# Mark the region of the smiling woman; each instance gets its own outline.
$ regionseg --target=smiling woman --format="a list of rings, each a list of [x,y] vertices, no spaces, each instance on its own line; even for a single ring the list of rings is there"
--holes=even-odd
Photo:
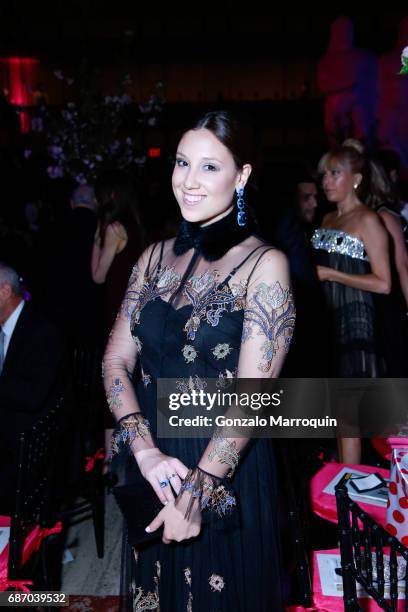
[[[233,207],[234,192],[245,187],[252,169],[249,163],[238,166],[230,152],[220,139],[210,130],[204,126],[187,132],[180,141],[172,180],[173,191],[185,220],[192,222],[199,222],[203,225],[220,219],[229,213]]]
[[[206,388],[205,378],[215,378],[218,385],[228,377],[266,378],[279,376],[293,332],[295,314],[286,257],[256,236],[254,217],[248,213],[246,225],[242,225],[243,192],[252,168],[248,157],[238,145],[241,134],[239,125],[225,112],[208,113],[183,135],[178,146],[172,182],[174,193],[184,219],[177,237],[148,248],[135,266],[124,301],[107,348],[104,361],[105,385],[118,428],[115,439],[124,441],[112,464],[116,473],[124,473],[124,482],[146,479],[164,506],[146,529],[152,538],[162,526],[164,532],[148,545],[128,547],[123,574],[126,609],[168,612],[216,610],[222,612],[256,610],[260,612],[283,611],[278,535],[277,486],[272,444],[266,439],[231,438],[221,429],[208,439],[156,438],[156,378],[175,378],[178,392],[187,393]],[[237,208],[234,201],[238,189]]]

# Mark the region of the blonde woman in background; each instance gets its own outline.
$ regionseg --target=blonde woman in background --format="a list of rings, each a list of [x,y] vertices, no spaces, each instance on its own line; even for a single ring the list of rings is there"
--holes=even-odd
[[[330,313],[333,349],[332,376],[350,378],[370,378],[385,375],[385,365],[381,353],[375,314],[374,298],[376,294],[388,294],[391,290],[391,274],[388,251],[388,240],[387,233],[378,215],[364,204],[364,194],[370,191],[371,175],[369,165],[359,146],[347,141],[344,145],[334,148],[323,156],[319,163],[319,170],[323,177],[322,183],[327,200],[336,206],[335,210],[325,215],[320,228],[316,230],[312,238],[312,245],[315,251],[318,275],[321,282]],[[357,464],[361,461],[361,440],[357,438],[339,438],[339,462]]]

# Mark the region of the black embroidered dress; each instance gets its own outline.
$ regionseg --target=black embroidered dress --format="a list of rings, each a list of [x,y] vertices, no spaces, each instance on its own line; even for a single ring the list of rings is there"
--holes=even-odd
[[[173,240],[149,248],[136,265],[105,356],[105,380],[117,387],[111,404],[124,405],[130,413],[136,404],[150,422],[153,438],[156,430],[156,378],[178,378],[180,391],[201,388],[202,378],[210,377],[222,380],[226,377],[256,378],[278,376],[289,343],[294,319],[293,302],[279,327],[282,306],[288,303],[288,279],[282,271],[283,255],[254,236],[249,236],[214,261],[207,261],[198,249],[190,249],[180,255],[175,255]],[[135,611],[156,610],[163,612],[278,612],[282,610],[280,557],[278,547],[277,493],[275,468],[271,440],[257,439],[247,444],[232,480],[232,485],[237,495],[238,507],[227,521],[221,518],[203,526],[198,538],[165,545],[159,539],[138,550],[128,550],[128,572],[124,579],[130,593],[127,609]],[[196,466],[208,444],[207,439],[155,439],[155,443],[165,454],[179,458],[188,468]],[[133,370],[137,360],[133,392],[124,381]]]

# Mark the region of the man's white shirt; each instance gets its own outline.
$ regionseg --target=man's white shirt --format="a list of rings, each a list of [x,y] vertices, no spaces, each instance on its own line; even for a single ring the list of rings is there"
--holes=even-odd
[[[16,308],[2,326],[2,330],[4,333],[4,360],[6,357],[8,348],[11,338],[20,315],[23,309],[25,302],[23,299],[20,303]]]

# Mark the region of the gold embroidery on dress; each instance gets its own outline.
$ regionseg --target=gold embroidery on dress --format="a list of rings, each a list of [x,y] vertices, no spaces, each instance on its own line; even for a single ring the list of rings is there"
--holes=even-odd
[[[194,362],[198,354],[194,346],[190,345],[184,345],[182,352],[184,358],[186,362],[186,363],[190,363]]]
[[[211,450],[208,455],[210,463],[216,456],[220,463],[228,465],[231,470],[227,473],[227,477],[231,478],[239,461],[240,454],[237,448],[236,440],[231,441],[225,438],[220,431],[216,431],[212,437],[213,445]]]
[[[137,263],[133,268],[128,284],[127,290],[119,312],[123,311],[123,312],[131,324],[133,320],[134,312],[137,308],[139,297],[139,283],[140,271]]]
[[[135,587],[133,591],[133,612],[145,612],[149,610],[154,610],[158,612],[160,609],[160,604],[158,594],[156,593],[148,592],[146,595],[141,587]]]
[[[209,579],[209,583],[213,592],[217,591],[221,592],[225,585],[224,579],[220,576],[215,574],[212,574]]]
[[[280,338],[284,338],[284,350],[288,351],[293,333],[295,322],[295,308],[292,294],[290,288],[283,289],[278,281],[272,286],[260,282],[253,296],[248,299],[244,314],[242,338],[242,343],[253,337],[253,328],[258,327],[258,334],[266,338],[261,347],[263,354],[263,361],[257,366],[261,371],[268,372],[271,366],[273,358],[279,349]]]
[[[231,312],[241,310],[245,308],[245,304],[247,288],[247,283],[248,283],[247,279],[243,279],[237,283],[231,283],[230,290],[235,299],[232,305]]]
[[[207,323],[214,327],[218,324],[223,313],[230,307],[231,311],[239,310],[243,308],[244,304],[244,298],[246,291],[246,281],[242,281],[238,284],[234,284],[231,288],[227,285],[219,286],[218,278],[219,274],[217,270],[212,271],[208,271],[201,275],[193,277],[187,281],[183,289],[183,292],[193,306],[193,310],[184,328],[189,340],[194,340],[197,332],[199,328],[201,319],[205,319]]]
[[[142,381],[145,388],[151,383],[151,376],[150,374],[146,374],[144,370],[142,364],[141,366],[141,371]]]
[[[161,566],[160,561],[157,560],[155,564],[156,568],[156,576],[153,577],[156,587],[154,593],[149,591],[146,595],[141,587],[136,587],[135,582],[132,581],[130,589],[133,596],[133,612],[144,612],[149,610],[153,610],[157,612],[160,612],[159,589],[159,584],[161,573]],[[134,549],[134,555],[137,562],[138,557],[138,553]]]
[[[195,377],[190,376],[189,378],[180,379],[176,381],[175,385],[177,390],[181,393],[189,393],[194,390],[203,390],[207,387],[207,383],[203,380],[197,375],[193,376]]]
[[[187,606],[186,608],[186,612],[192,612],[193,608],[192,607],[193,596],[191,590],[192,581],[191,574],[191,569],[188,567],[184,569],[184,574],[185,580],[187,584],[190,588],[188,596]]]
[[[115,377],[112,382],[107,392],[107,402],[110,410],[113,414],[114,409],[120,409],[123,405],[120,396],[122,394],[126,391],[126,389],[123,383],[119,377]]]
[[[215,384],[218,389],[225,389],[229,387],[233,384],[233,379],[236,378],[237,371],[237,367],[235,369],[231,371],[227,369],[226,368],[224,372],[219,372],[218,377],[218,379]]]
[[[130,323],[131,327],[139,323],[142,310],[147,303],[157,298],[174,291],[180,282],[180,275],[175,271],[174,267],[165,267],[158,273],[154,272],[145,276],[141,284],[137,281],[139,272],[136,265],[130,278],[128,289],[125,296],[124,305],[125,313]]]
[[[193,307],[191,315],[184,328],[189,340],[194,340],[196,332],[199,328],[201,319],[205,319],[211,326],[217,326],[223,312],[230,308],[231,312],[244,309],[247,280],[243,279],[239,283],[235,283],[230,286],[226,285],[219,287],[219,271],[207,271],[202,274],[193,276],[187,281],[183,289],[183,293]],[[144,277],[141,282],[139,268],[135,264],[130,278],[128,287],[122,307],[129,321],[132,328],[139,323],[142,310],[147,303],[157,298],[173,292],[177,289],[182,276],[175,270],[174,266],[167,266],[158,273],[154,272]]]
[[[138,353],[140,354],[142,350],[142,343],[139,337],[137,336],[133,336],[133,339],[135,343]]]
[[[212,352],[214,356],[217,360],[224,359],[231,353],[233,349],[232,348],[228,343],[218,343],[212,350]]]
[[[191,574],[191,569],[188,567],[184,569],[184,575],[186,583],[187,583],[190,587],[192,583]]]

